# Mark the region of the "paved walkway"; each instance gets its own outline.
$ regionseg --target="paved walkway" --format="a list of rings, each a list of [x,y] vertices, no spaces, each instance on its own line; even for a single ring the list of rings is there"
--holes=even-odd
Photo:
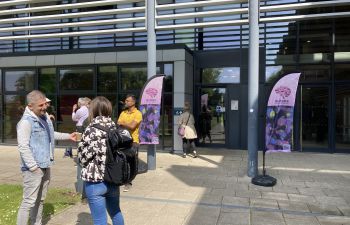
[[[199,157],[194,159],[190,157],[184,158],[166,153],[157,153],[157,169],[137,176],[130,191],[126,193],[121,192],[121,208],[127,225],[264,225],[350,225],[350,154],[325,154],[311,153],[271,154],[267,155],[268,174],[278,179],[276,187],[262,187],[251,184],[250,179],[246,176],[247,158],[246,151],[198,148]],[[56,164],[53,168],[51,186],[75,188],[76,168],[72,159],[68,158],[62,158],[63,149],[58,149],[56,153]],[[15,147],[0,146],[1,157],[0,172],[0,179],[2,183],[21,183],[21,176],[18,168],[19,160],[18,152]],[[49,219],[46,225],[92,225],[88,205],[80,203]],[[146,159],[146,153],[141,152],[141,158]]]

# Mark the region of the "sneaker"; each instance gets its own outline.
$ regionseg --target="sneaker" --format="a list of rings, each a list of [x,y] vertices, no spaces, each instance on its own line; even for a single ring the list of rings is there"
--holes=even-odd
[[[131,186],[131,184],[127,184],[123,186],[125,187],[124,188],[123,192],[128,192],[130,190]]]
[[[183,153],[182,157],[185,158],[186,158],[186,153]]]
[[[197,158],[197,152],[195,151],[193,151],[193,157],[196,158]]]

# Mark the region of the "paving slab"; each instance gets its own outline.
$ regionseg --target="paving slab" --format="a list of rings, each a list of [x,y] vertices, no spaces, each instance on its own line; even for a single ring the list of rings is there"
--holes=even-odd
[[[129,192],[121,192],[121,207],[126,225],[162,225],[166,224],[181,225],[317,225],[350,225],[350,155],[344,154],[326,154],[293,152],[289,154],[283,154],[277,153],[268,155],[268,172],[277,179],[277,185],[273,187],[262,187],[251,184],[251,178],[246,176],[247,166],[247,150],[237,150],[198,148],[199,158],[188,157],[184,159],[179,155],[162,152],[157,152],[157,170],[138,175],[133,182],[133,186]],[[75,190],[76,182],[76,166],[74,158],[63,158],[64,149],[56,149],[55,164],[52,168],[52,180],[49,187],[63,187]],[[0,152],[2,159],[0,166],[0,183],[22,184],[22,177],[19,168],[19,155],[16,146],[0,146]],[[45,225],[92,225],[90,211],[87,204],[79,203],[48,219]],[[147,158],[146,152],[140,151],[140,159],[146,162]],[[259,162],[261,166],[261,155],[259,151]]]

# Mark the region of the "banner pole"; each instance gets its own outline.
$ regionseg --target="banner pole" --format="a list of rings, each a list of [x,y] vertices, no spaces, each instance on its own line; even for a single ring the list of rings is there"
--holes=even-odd
[[[146,14],[147,22],[147,57],[148,55],[147,62],[147,77],[150,78],[155,75],[156,75],[156,43],[155,22],[155,0],[147,0],[146,3],[147,11],[146,9],[147,16]],[[147,161],[148,169],[151,170],[155,170],[156,168],[156,145],[153,144],[148,146],[147,153]]]

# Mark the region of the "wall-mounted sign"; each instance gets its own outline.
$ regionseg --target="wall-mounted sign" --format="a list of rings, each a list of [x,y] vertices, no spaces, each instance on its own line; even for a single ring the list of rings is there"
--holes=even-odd
[[[239,101],[237,100],[231,100],[231,110],[238,110],[239,108]]]
[[[174,108],[174,112],[173,110],[175,116],[178,116],[182,114],[183,112],[183,108]]]

